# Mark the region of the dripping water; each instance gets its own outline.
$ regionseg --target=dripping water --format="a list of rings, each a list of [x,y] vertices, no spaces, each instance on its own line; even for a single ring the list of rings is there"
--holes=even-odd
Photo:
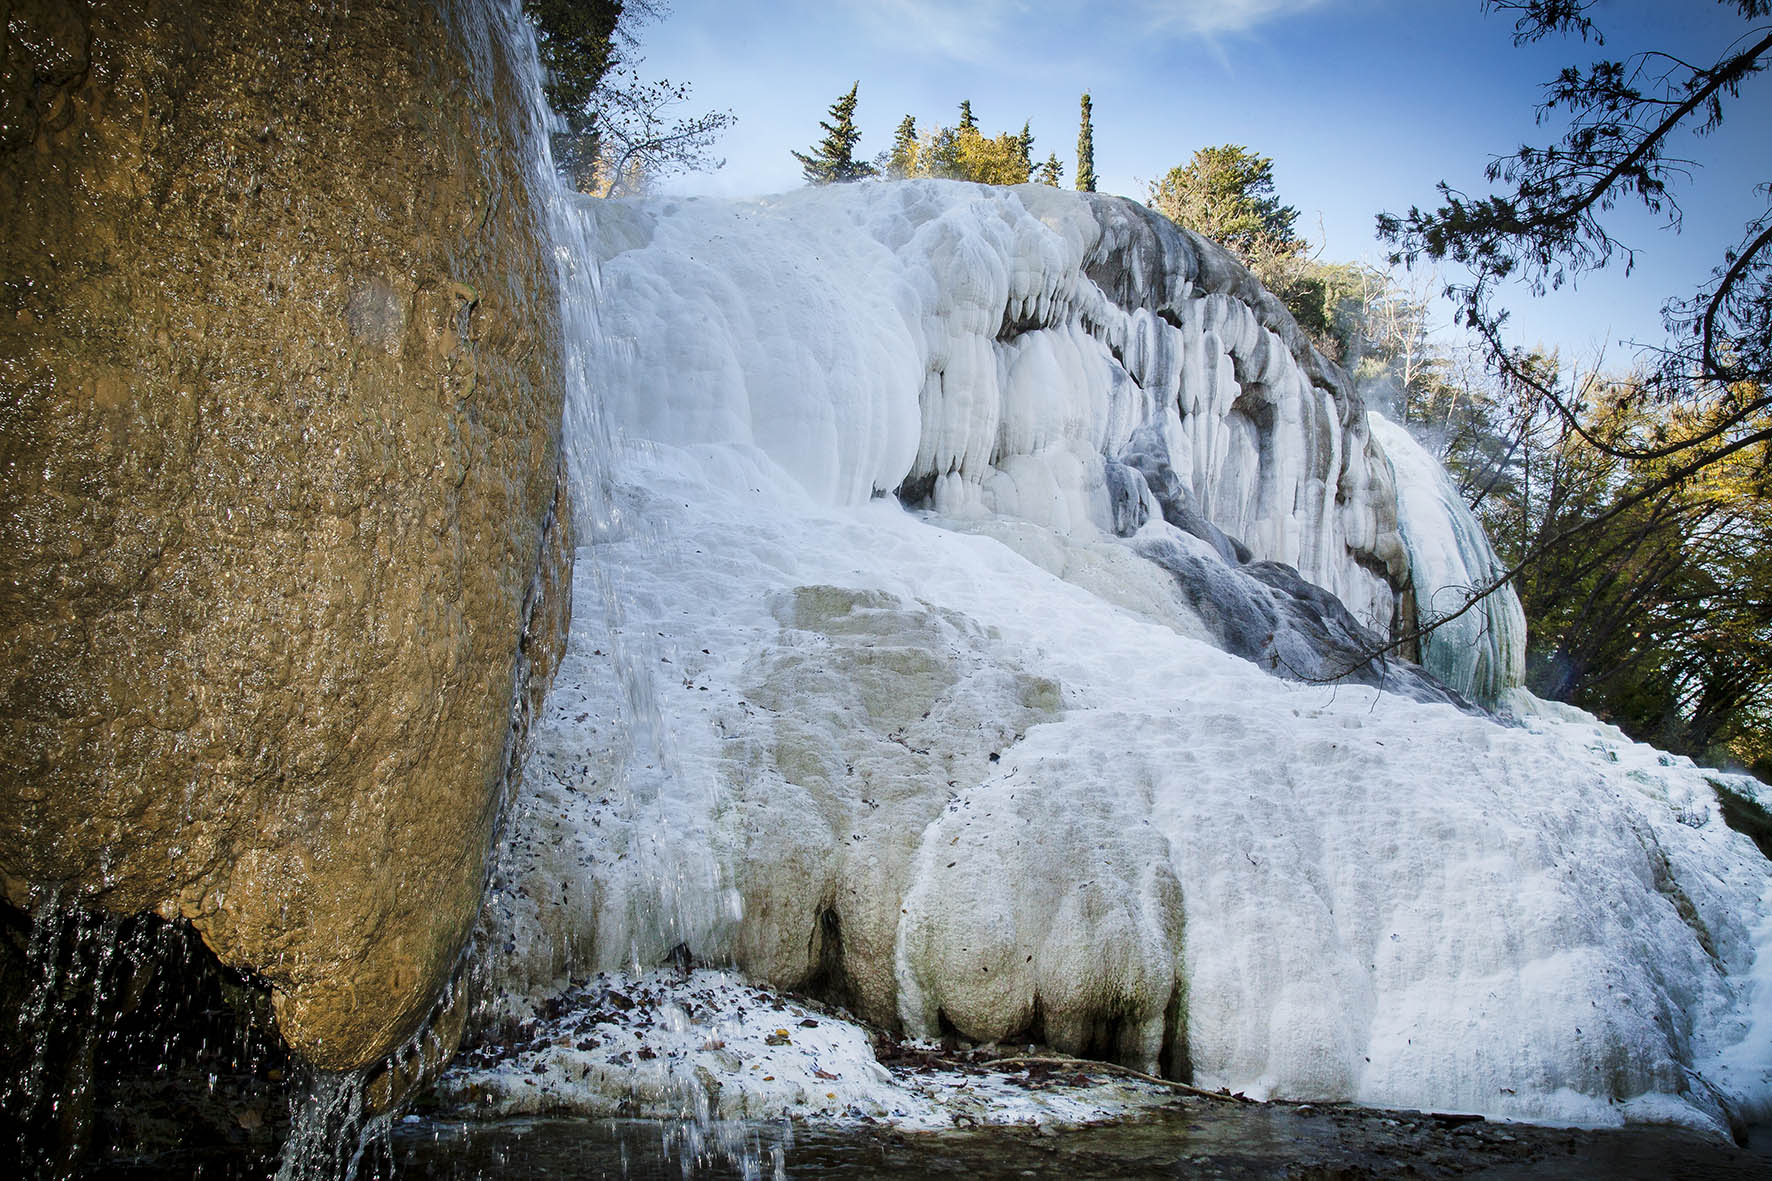
[[[664,767],[669,759],[653,683],[640,649],[624,632],[619,591],[598,555],[599,544],[634,536],[638,530],[618,504],[611,437],[596,401],[593,366],[602,338],[595,311],[599,296],[595,249],[587,223],[554,166],[548,135],[562,125],[546,104],[534,34],[518,0],[468,0],[458,13],[471,76],[485,85],[502,76],[510,83],[493,101],[509,104],[503,113],[518,125],[517,139],[531,150],[526,167],[532,216],[552,257],[558,295],[558,369],[564,392],[560,459],[572,509],[571,522],[548,520],[548,529],[570,529],[574,545],[572,582],[553,591],[574,597],[568,649],[583,647],[594,631],[620,686],[611,728],[615,744],[616,791],[625,787],[627,765],[640,759]],[[309,1181],[356,1174],[368,1148],[386,1145],[390,1115],[369,1115],[364,1106],[364,1073],[315,1075],[295,1107],[277,1181]],[[527,648],[519,649],[501,791],[501,818],[479,932],[452,974],[450,988],[497,989],[491,958],[502,944],[495,905],[503,885],[498,862],[513,822],[512,813],[527,753],[519,744],[530,731]],[[429,1021],[391,1061],[441,1056],[419,1044],[431,1035]],[[573,591],[582,582],[595,588],[596,619],[584,619],[585,597]],[[542,591],[538,569],[525,606],[535,603]],[[496,997],[480,1007],[496,1008]]]
[[[390,1120],[386,1115],[371,1117],[365,1112],[362,1075],[354,1072],[315,1072],[304,1092],[293,1101],[290,1133],[275,1175],[275,1181],[327,1181],[354,1176],[368,1146],[385,1137]]]
[[[188,924],[146,915],[107,914],[92,897],[53,884],[35,890],[24,909],[0,908],[0,985],[6,993],[10,1019],[0,1051],[0,1106],[18,1174],[58,1178],[153,1160],[155,1172],[183,1172],[226,1159],[225,1169],[263,1162],[268,1172],[285,1119],[280,1113],[292,1064],[277,1037],[263,986],[220,966]],[[169,1114],[184,1134],[182,1147],[171,1150],[164,1129]]]
[[[589,199],[572,192],[554,167],[548,133],[561,125],[545,103],[533,31],[514,0],[490,0],[469,17],[481,25],[469,33],[476,76],[493,77],[503,61],[517,77],[508,94],[533,154],[526,164],[536,219],[552,252],[558,294],[559,370],[564,389],[561,457],[572,506],[573,572],[571,585],[558,590],[572,596],[572,617],[561,673],[576,656],[598,690],[590,735],[601,749],[581,752],[584,763],[596,762],[602,781],[595,786],[629,820],[651,796],[671,789],[678,770],[658,699],[654,669],[661,660],[652,636],[635,634],[625,620],[620,573],[603,556],[611,546],[654,553],[662,542],[626,503],[618,471],[617,444],[599,402],[599,369],[612,345],[600,329],[598,256]],[[497,958],[514,950],[502,907],[523,890],[518,871],[509,862],[512,836],[521,826],[525,751],[512,751],[502,829],[469,971],[482,994],[471,1023],[487,1026],[522,1000],[496,994],[507,987]],[[695,1089],[683,1096],[678,1119],[661,1125],[662,1149],[689,1173],[709,1167],[734,1168],[748,1178],[782,1174],[781,1148],[765,1146],[752,1128],[713,1119],[707,1095]],[[310,1099],[311,1114],[298,1118],[296,1138],[326,1145],[356,1138],[355,1156],[323,1155],[322,1166],[336,1170],[377,1169],[376,1154],[364,1161],[364,1144],[387,1145],[387,1121],[365,1121],[343,1098],[362,1093],[338,1080],[322,1080],[331,1090]],[[660,933],[666,947],[680,944],[691,923],[682,916],[688,894],[681,865],[669,857],[652,857],[640,926]],[[560,943],[557,954],[571,963],[587,936],[563,921],[541,934]],[[658,949],[621,948],[636,968]],[[323,1175],[288,1170],[290,1181]],[[524,719],[514,717],[513,735],[525,733]],[[520,693],[513,710],[525,708]]]

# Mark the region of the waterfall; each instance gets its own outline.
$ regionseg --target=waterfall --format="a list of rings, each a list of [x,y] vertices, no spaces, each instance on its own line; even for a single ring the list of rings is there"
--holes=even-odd
[[[1409,558],[1410,577],[1421,625],[1463,608],[1469,596],[1505,571],[1482,529],[1438,463],[1404,429],[1374,412],[1369,419],[1373,434],[1389,459],[1397,488],[1399,527]],[[1459,686],[1485,705],[1496,705],[1524,684],[1527,621],[1512,584],[1503,586],[1476,607],[1421,638],[1421,664],[1446,683]]]

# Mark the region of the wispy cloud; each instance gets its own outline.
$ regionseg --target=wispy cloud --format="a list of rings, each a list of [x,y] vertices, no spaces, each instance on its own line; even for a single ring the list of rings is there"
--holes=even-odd
[[[1146,34],[1213,41],[1220,37],[1241,34],[1322,5],[1326,0],[1117,0],[886,0],[846,0],[845,4],[880,43],[926,52],[969,64],[981,64],[999,57],[1010,43],[1022,42],[1029,27],[1056,18],[1065,23],[1084,18],[1102,25],[1122,24],[1141,28]]]
[[[1014,18],[1031,10],[1026,0],[852,0],[850,6],[881,41],[938,54],[962,62],[981,63],[1001,52],[1004,33]]]
[[[1318,6],[1324,0],[1140,0],[1140,6],[1146,11],[1153,26],[1173,32],[1208,37],[1247,32],[1259,26]]]

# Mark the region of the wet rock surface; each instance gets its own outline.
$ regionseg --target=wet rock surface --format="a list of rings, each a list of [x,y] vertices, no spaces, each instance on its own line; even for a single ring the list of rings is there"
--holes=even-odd
[[[0,883],[12,904],[32,908],[52,882],[115,914],[147,910],[188,921],[225,965],[253,971],[271,988],[281,1034],[316,1065],[359,1067],[397,1047],[429,1012],[474,920],[522,703],[540,694],[563,627],[566,543],[553,277],[526,172],[526,106],[480,5],[373,2],[316,9],[290,0],[72,4],[30,0],[6,5],[0,108],[0,604]]]
[[[1283,678],[1322,684],[1348,682],[1379,687],[1420,702],[1442,702],[1469,709],[1462,696],[1413,663],[1386,654],[1387,641],[1357,621],[1336,597],[1302,578],[1293,567],[1273,562],[1230,564],[1170,537],[1135,541],[1136,552],[1173,576],[1182,595],[1220,647]]]

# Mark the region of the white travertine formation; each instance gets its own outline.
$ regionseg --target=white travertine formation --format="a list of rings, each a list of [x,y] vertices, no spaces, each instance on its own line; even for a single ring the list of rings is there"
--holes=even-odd
[[[1393,582],[1406,576],[1391,474],[1359,410],[1267,296],[1221,254],[1121,201],[1039,190],[917,183],[842,187],[756,202],[592,205],[606,259],[602,386],[623,452],[613,527],[580,553],[570,647],[536,734],[495,900],[499,982],[517,994],[550,995],[564,978],[688,957],[829,998],[913,1036],[1038,1041],[1257,1094],[1586,1122],[1673,1118],[1712,1127],[1772,1099],[1772,867],[1720,814],[1709,773],[1572,712],[1509,727],[1441,701],[1282,680],[1205,642],[1214,609],[1259,627],[1262,603],[1189,604],[1215,585],[1239,600],[1258,581],[1303,613],[1329,609],[1289,572],[1239,555],[1286,559],[1359,610],[1389,618]],[[1454,529],[1424,523],[1443,499],[1397,447],[1403,528],[1420,544]],[[1462,577],[1449,550],[1415,569],[1417,588]],[[648,689],[622,701],[608,672],[615,651]],[[1164,571],[1207,571],[1168,601]],[[901,488],[934,517],[878,494]]]
[[[1121,198],[1070,193],[1036,185],[1001,188],[922,180],[888,185],[838,185],[744,203],[695,200],[590,206],[604,247],[605,331],[617,342],[603,380],[613,419],[637,437],[679,445],[757,446],[822,503],[848,504],[894,489],[948,517],[1010,516],[1060,531],[1117,531],[1109,475],[1141,428],[1159,444],[1179,490],[1204,519],[1243,544],[1253,559],[1284,562],[1339,597],[1359,620],[1388,631],[1406,560],[1398,537],[1389,469],[1370,444],[1363,409],[1340,375],[1314,354],[1283,308],[1220,248]]]

